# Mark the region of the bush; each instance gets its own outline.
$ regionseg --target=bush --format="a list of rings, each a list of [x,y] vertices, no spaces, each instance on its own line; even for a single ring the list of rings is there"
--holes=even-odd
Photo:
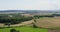
[[[34,24],[33,23],[33,28],[37,28],[38,27]]]
[[[15,29],[11,29],[10,32],[20,32]]]

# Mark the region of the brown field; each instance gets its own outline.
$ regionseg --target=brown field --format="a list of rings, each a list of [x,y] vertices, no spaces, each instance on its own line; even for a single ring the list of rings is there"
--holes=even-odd
[[[60,32],[60,30],[50,30],[49,28],[48,32]]]
[[[34,22],[37,27],[48,28],[60,28],[60,18],[39,18],[41,19],[37,19],[36,22]]]

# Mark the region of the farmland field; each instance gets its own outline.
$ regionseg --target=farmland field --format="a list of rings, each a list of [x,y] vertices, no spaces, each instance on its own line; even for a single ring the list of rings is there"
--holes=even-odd
[[[57,18],[52,18],[46,17],[48,18],[43,18],[37,19],[37,20],[36,24],[35,22],[36,26],[44,28],[60,28],[60,24],[59,26],[60,22],[60,18],[55,17]]]
[[[15,27],[14,29],[15,29],[21,32],[49,32],[47,31],[49,30],[45,29],[40,28],[42,29],[38,28],[28,27]],[[0,32],[10,32],[10,29],[12,29],[12,28],[0,28]]]

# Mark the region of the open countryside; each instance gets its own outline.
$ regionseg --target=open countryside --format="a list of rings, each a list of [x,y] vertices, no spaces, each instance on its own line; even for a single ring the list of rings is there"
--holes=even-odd
[[[33,14],[29,13],[25,13],[27,12],[23,13],[18,12],[16,13],[17,12],[11,13],[10,12],[8,13],[4,12],[6,13],[1,13],[0,16],[0,32],[5,32],[3,31],[7,32],[11,32],[12,30],[18,32],[52,32],[52,30],[50,29],[59,30],[58,28],[60,28],[60,27],[59,23],[60,24],[59,20],[60,22],[59,14],[57,14],[51,13],[53,14],[49,13],[45,14],[46,13],[42,14],[39,14],[35,12],[37,14],[31,13]],[[29,10],[29,12],[30,12],[30,11]]]

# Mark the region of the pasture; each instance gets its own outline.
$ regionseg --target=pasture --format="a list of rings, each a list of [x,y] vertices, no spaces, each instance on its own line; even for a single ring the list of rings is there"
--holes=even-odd
[[[13,28],[13,29],[15,29],[21,32],[49,32],[47,31],[49,30],[45,29],[40,28],[42,29],[38,28],[28,27],[17,27]],[[4,28],[0,28],[0,32],[10,32],[10,29],[12,29],[12,28]]]

